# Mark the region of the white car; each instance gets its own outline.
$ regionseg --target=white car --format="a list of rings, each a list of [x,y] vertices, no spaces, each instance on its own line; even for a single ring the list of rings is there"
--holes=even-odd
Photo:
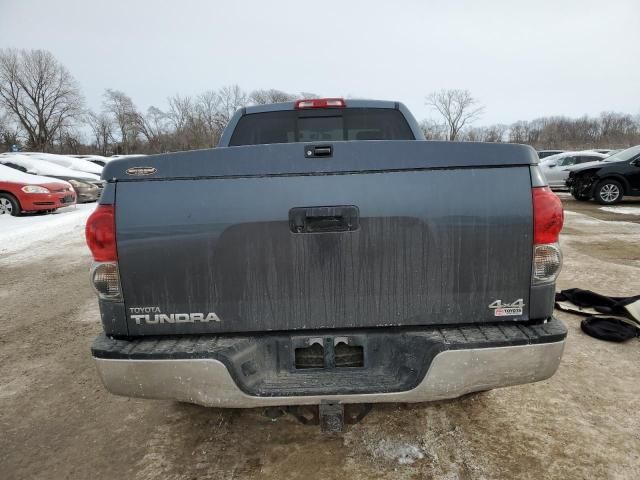
[[[110,157],[106,157],[99,155],[77,155],[66,155],[69,157],[81,159],[91,162],[102,167],[103,167],[110,161]]]
[[[588,162],[598,162],[603,160],[607,155],[592,151],[578,151],[574,152],[565,152],[547,157],[540,163],[540,169],[543,173],[549,185],[552,189],[566,189],[565,183],[568,176],[570,167],[584,164]]]
[[[146,154],[121,154],[117,155],[113,155],[108,159],[112,160],[118,159],[129,158],[138,157],[147,156]]]
[[[88,173],[100,176],[102,171],[102,167],[90,161],[80,158],[75,158],[71,156],[53,154],[36,152],[22,152],[19,154],[39,159],[62,166],[75,171]]]
[[[18,153],[5,153],[0,155],[0,163],[27,173],[55,178],[69,182],[73,187],[76,192],[78,203],[82,203],[96,201],[100,196],[103,186],[103,181],[96,174],[70,169],[65,167],[42,159],[34,155],[26,155]]]
[[[98,174],[71,169],[62,165],[45,160],[35,155],[27,155],[20,153],[5,153],[0,155],[0,163],[7,164],[13,164],[23,168],[28,173],[44,176],[52,176],[58,178],[67,176],[71,178],[78,177],[93,181],[101,180]]]

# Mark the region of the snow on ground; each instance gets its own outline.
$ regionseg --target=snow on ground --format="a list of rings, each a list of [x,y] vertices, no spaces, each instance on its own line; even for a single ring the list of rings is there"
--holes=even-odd
[[[640,215],[640,207],[613,206],[608,207],[601,207],[598,209],[605,211],[613,213],[623,214],[630,215]]]
[[[14,217],[7,215],[0,216],[0,263],[8,255],[24,250],[38,242],[67,237],[84,236],[84,228],[87,218],[96,207],[96,203],[89,203],[63,208],[52,214],[38,215],[30,215],[19,217]]]
[[[573,212],[570,210],[564,210],[565,220],[565,226],[579,230],[586,228],[591,230],[596,233],[601,237],[605,235],[618,238],[623,241],[635,241],[640,239],[640,224],[632,222],[626,222],[622,220],[604,220],[587,215],[583,213]]]
[[[398,443],[388,439],[382,439],[379,443],[373,450],[374,458],[382,458],[388,461],[395,461],[402,465],[409,465],[425,457],[425,453],[419,446],[408,443]]]

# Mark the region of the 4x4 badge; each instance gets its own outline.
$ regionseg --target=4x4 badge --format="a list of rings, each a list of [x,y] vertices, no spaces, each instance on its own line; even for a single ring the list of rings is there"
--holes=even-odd
[[[512,303],[504,303],[499,299],[488,305],[489,308],[494,310],[494,316],[498,317],[505,316],[515,316],[523,314],[523,309],[525,305],[523,299],[518,299]]]
[[[153,167],[132,167],[126,170],[127,175],[142,176],[146,176],[155,174],[157,171],[157,169]]]

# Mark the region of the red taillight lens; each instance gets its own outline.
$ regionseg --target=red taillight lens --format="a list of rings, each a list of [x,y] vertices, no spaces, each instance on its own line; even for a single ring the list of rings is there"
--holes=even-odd
[[[295,102],[295,109],[318,108],[342,108],[346,107],[345,100],[340,98],[328,98],[324,99],[317,99],[299,100]]]
[[[553,193],[548,187],[536,187],[532,189],[533,191],[533,209],[534,231],[534,244],[546,244],[558,242],[558,237],[563,225],[563,221],[564,217],[562,204],[558,196]]]
[[[98,205],[95,211],[89,217],[86,224],[85,233],[87,243],[93,255],[95,261],[101,262],[112,261],[117,261],[117,257],[115,227],[115,217],[113,205]]]

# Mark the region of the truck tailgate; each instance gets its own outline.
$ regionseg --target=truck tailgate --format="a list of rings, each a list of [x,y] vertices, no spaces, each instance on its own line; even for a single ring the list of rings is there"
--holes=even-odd
[[[261,331],[423,325],[527,320],[532,260],[532,206],[529,162],[518,160],[509,165],[492,165],[490,161],[447,161],[440,147],[429,146],[430,142],[378,142],[347,142],[334,148],[331,159],[304,159],[303,145],[254,147],[252,152],[261,154],[253,170],[234,171],[226,165],[218,171],[183,154],[141,160],[159,170],[156,178],[116,182],[116,224],[119,265],[130,335],[185,333]],[[489,306],[497,300],[506,305],[520,300],[524,308],[515,308],[506,316],[496,316],[496,309]],[[235,149],[244,160],[247,146],[210,151],[207,155],[231,156]],[[371,153],[372,143],[382,144],[371,162],[357,160]],[[187,175],[174,175],[175,162],[182,162]],[[273,173],[261,172],[273,159]],[[393,153],[400,159],[379,157]]]

